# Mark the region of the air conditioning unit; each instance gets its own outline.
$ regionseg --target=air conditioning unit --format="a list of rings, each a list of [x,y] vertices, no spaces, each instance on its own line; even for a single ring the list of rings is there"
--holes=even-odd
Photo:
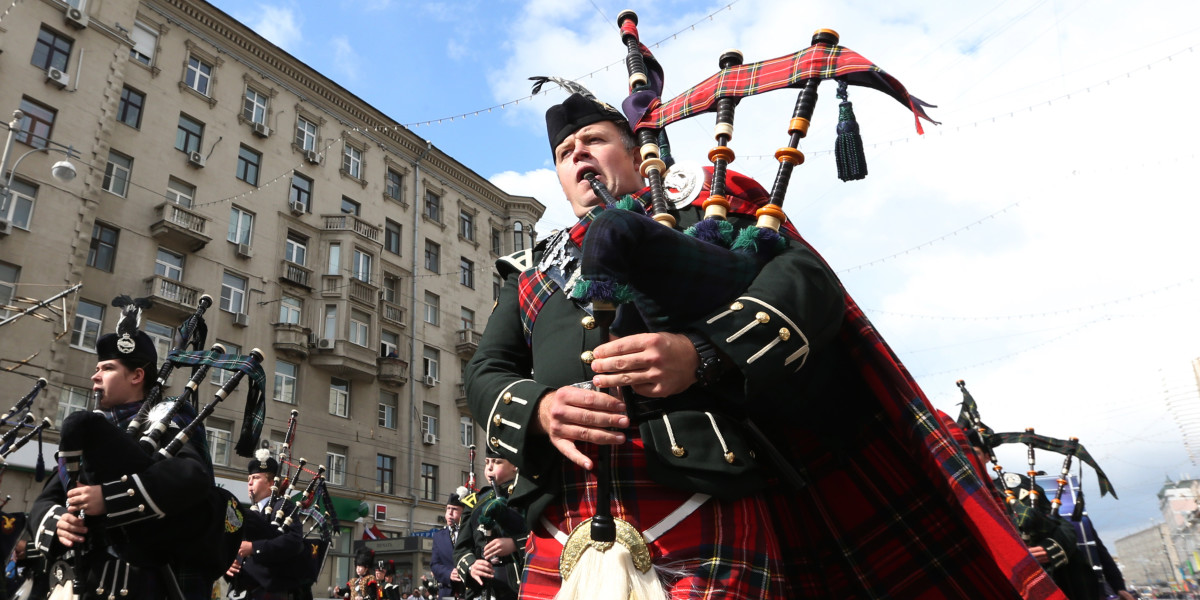
[[[423,378],[423,383],[428,386],[434,386],[438,383],[438,379],[431,375],[425,375]]]
[[[289,201],[289,207],[292,213],[296,215],[301,215],[306,212],[304,203],[297,201]]]
[[[81,29],[86,28],[88,24],[88,17],[80,8],[69,7],[65,14],[65,19],[67,23],[76,28]]]
[[[242,258],[252,258],[253,254],[253,250],[250,244],[242,243],[238,243],[236,252],[238,256]]]
[[[66,87],[69,83],[70,79],[66,73],[59,69],[51,66],[46,72],[46,81],[53,84],[61,89]]]
[[[8,220],[0,217],[0,235],[6,236],[11,234],[13,227],[12,223]]]
[[[433,445],[437,443],[437,438],[435,434],[431,433],[424,433],[423,436],[423,440],[422,440],[425,445]]]
[[[306,150],[304,154],[305,154],[305,159],[311,164],[317,165],[321,163],[322,158],[321,154],[314,150]]]
[[[248,327],[248,315],[245,313],[238,313],[234,315],[233,325],[241,327]]]
[[[252,123],[253,133],[258,136],[264,138],[269,136],[271,132],[270,128],[266,124],[260,123]]]
[[[193,151],[188,153],[188,164],[198,167],[205,167],[205,160],[204,155],[197,151]]]
[[[328,338],[322,338],[318,339],[316,345],[319,350],[330,350],[334,349],[335,344],[335,340]]]

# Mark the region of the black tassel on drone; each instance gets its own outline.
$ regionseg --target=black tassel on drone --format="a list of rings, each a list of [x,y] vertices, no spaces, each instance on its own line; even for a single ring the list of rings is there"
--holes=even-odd
[[[40,429],[37,434],[38,440],[38,454],[35,467],[35,481],[40,482],[44,479],[46,473],[43,448],[42,432]]]
[[[839,122],[837,126],[837,137],[835,147],[835,154],[838,176],[843,181],[859,180],[865,178],[868,173],[863,144],[858,124],[854,116],[852,104],[848,99],[847,85],[844,81],[839,83],[837,95],[842,101],[839,105]]]

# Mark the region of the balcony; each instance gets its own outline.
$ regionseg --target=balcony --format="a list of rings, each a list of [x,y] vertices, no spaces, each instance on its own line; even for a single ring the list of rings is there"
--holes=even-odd
[[[150,228],[151,234],[154,238],[171,246],[197,251],[205,247],[212,238],[205,233],[208,219],[180,205],[170,202],[165,202],[154,208],[159,219]]]
[[[275,323],[274,328],[273,347],[276,351],[301,359],[307,358],[309,351],[308,345],[309,333],[307,329],[295,324],[285,323]]]
[[[377,362],[378,369],[377,380],[385,384],[396,385],[402,385],[408,382],[409,377],[408,372],[409,362],[401,358],[383,357],[378,357]]]
[[[194,314],[196,310],[198,299],[202,294],[202,290],[190,287],[176,281],[157,275],[155,275],[144,279],[145,285],[144,295],[153,300],[156,306],[167,308],[183,316]]]
[[[463,358],[470,358],[478,348],[482,334],[471,329],[462,329],[457,331],[456,353]]]
[[[470,411],[467,401],[467,395],[464,382],[456,385],[456,395],[455,399],[457,408],[461,411],[469,415]]]
[[[375,379],[379,371],[376,361],[377,357],[375,350],[341,340],[319,339],[317,345],[317,350],[309,355],[309,363],[313,366],[326,371],[335,376],[347,379],[362,381],[371,381]]]
[[[381,301],[382,309],[382,317],[384,320],[401,327],[407,327],[406,315],[406,311],[404,307],[394,303],[386,301]]]
[[[335,215],[322,215],[323,229],[327,231],[352,231],[359,236],[372,242],[380,243],[380,229],[376,226],[370,224],[364,221],[357,216],[348,214],[339,214]]]
[[[285,259],[281,261],[279,276],[279,280],[299,285],[312,290],[313,274],[312,270],[298,264],[292,262]]]
[[[353,277],[349,279],[349,286],[348,291],[350,299],[357,301],[375,310],[379,300],[379,288],[365,281]]]

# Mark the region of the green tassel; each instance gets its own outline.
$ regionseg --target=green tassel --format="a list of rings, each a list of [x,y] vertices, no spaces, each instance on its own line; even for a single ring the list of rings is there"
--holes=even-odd
[[[616,208],[629,211],[635,211],[640,209],[640,205],[631,195],[626,195],[616,202]]]
[[[572,299],[581,300],[587,298],[589,289],[591,284],[590,280],[579,279],[576,282],[570,296]]]
[[[757,252],[758,236],[759,227],[755,226],[750,226],[741,230],[738,234],[736,239],[730,248],[735,251],[740,250],[751,252]]]
[[[835,154],[838,176],[843,181],[859,180],[865,178],[868,173],[863,143],[860,133],[860,129],[853,112],[852,103],[848,101],[847,86],[846,82],[839,82],[837,96],[843,100],[839,105],[839,122],[837,126],[837,137],[835,145]]]

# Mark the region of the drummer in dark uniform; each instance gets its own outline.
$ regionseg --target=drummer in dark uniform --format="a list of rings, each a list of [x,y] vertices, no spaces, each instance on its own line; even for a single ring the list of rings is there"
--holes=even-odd
[[[248,488],[252,509],[247,513],[243,530],[245,537],[238,550],[238,559],[233,562],[226,574],[234,588],[248,592],[246,597],[256,600],[297,600],[302,597],[297,583],[304,567],[302,554],[305,547],[300,521],[296,520],[281,529],[273,523],[276,512],[282,510],[284,515],[290,515],[296,505],[290,500],[280,497],[272,505],[272,480],[279,472],[278,462],[270,456],[270,450],[260,449],[248,465]]]

